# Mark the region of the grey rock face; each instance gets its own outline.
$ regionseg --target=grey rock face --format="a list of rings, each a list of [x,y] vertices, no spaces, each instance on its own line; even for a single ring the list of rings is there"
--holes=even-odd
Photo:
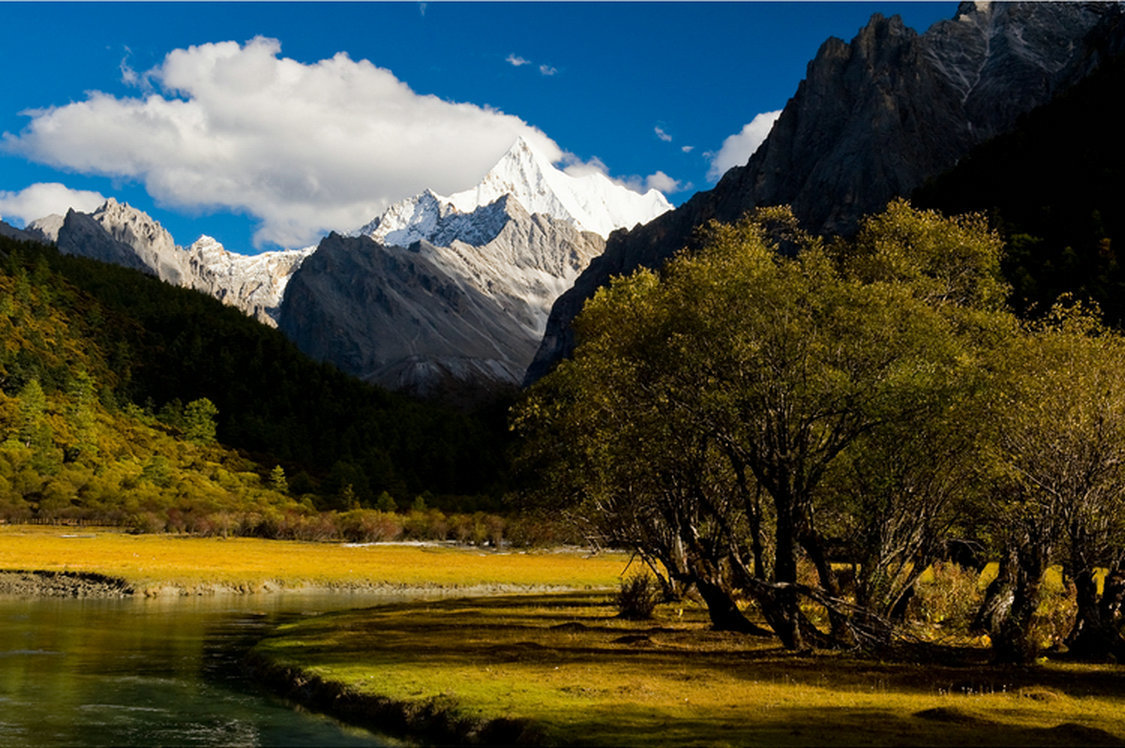
[[[187,249],[177,246],[169,232],[147,214],[111,198],[91,215],[69,211],[66,217],[49,216],[30,223],[28,230],[48,241],[56,242],[62,252],[120,265],[153,275],[170,284],[192,288],[212,296],[271,326],[276,326],[276,316],[287,281],[312,250],[289,250],[246,256],[228,252],[217,241],[203,236]]]
[[[345,371],[378,384],[424,396],[444,396],[453,391],[482,393],[497,388],[518,385],[539,344],[551,302],[604,246],[599,235],[580,231],[568,222],[538,214],[530,216],[516,200],[504,197],[466,216],[493,238],[480,246],[453,238],[444,246],[421,240],[407,247],[385,246],[367,236],[345,237],[335,234],[326,237],[290,280],[280,312],[279,328],[310,356],[332,362]]]
[[[26,229],[27,232],[34,235],[37,239],[46,243],[57,243],[59,234],[65,220],[65,216],[57,214],[50,214],[50,215],[34,220],[28,223]]]
[[[940,22],[921,35],[904,26],[900,18],[875,15],[849,44],[832,37],[824,43],[770,133],[745,166],[730,169],[712,191],[697,194],[684,205],[635,230],[611,234],[605,251],[554,305],[544,339],[525,381],[535,381],[574,347],[570,323],[590,296],[613,276],[630,273],[639,266],[657,267],[680,248],[691,246],[694,230],[711,219],[733,221],[755,206],[788,204],[806,227],[818,233],[847,234],[854,230],[861,215],[880,210],[893,197],[909,194],[928,178],[947,170],[972,147],[1010,128],[1018,116],[1041,104],[1095,68],[1102,56],[1122,48],[1122,5],[1097,3],[998,3],[963,3],[953,19]]]
[[[58,233],[58,247],[61,252],[135,269],[150,275],[156,274],[128,244],[113,237],[91,214],[80,213],[73,210],[68,211]]]

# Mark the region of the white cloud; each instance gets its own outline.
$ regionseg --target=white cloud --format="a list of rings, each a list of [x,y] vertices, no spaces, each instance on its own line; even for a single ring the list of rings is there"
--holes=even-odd
[[[670,142],[673,140],[672,136],[668,134],[659,126],[655,126],[654,131],[657,137],[662,141],[666,142]]]
[[[670,193],[683,191],[691,188],[693,184],[681,182],[671,177],[663,171],[659,170],[647,177],[633,176],[621,178],[611,178],[612,181],[638,193],[643,194],[654,189],[663,193]],[[600,163],[596,158],[595,162]]]
[[[563,159],[564,164],[563,171],[569,175],[575,177],[580,177],[595,173],[601,174],[609,178],[608,166],[596,156],[592,157],[589,161],[585,162],[580,161],[577,157],[572,154],[566,154]]]
[[[781,114],[780,110],[758,114],[737,133],[726,138],[718,152],[710,155],[711,163],[707,176],[709,180],[716,180],[733,166],[745,164],[765,139],[777,118]]]
[[[645,188],[654,189],[664,193],[677,192],[683,189],[679,181],[671,177],[662,171],[659,170],[645,178]]]
[[[126,85],[135,86],[140,82],[140,78],[134,69],[129,64],[128,59],[132,49],[126,46],[125,49],[125,55],[122,59],[119,66],[121,74],[121,81]]]
[[[693,149],[694,151],[694,146],[692,145],[685,145],[681,147],[681,151],[684,153],[690,153]]]
[[[105,202],[106,198],[97,192],[71,189],[60,183],[35,183],[18,192],[0,191],[0,216],[16,219],[22,224],[53,214],[65,215],[70,207],[80,212],[92,212]]]
[[[281,56],[277,40],[257,38],[243,45],[228,41],[171,51],[160,66],[144,74],[155,90],[145,97],[120,98],[94,91],[83,101],[24,113],[32,118],[23,133],[3,135],[3,148],[34,160],[78,172],[139,180],[156,200],[172,207],[245,211],[261,220],[254,240],[291,247],[308,245],[327,229],[350,230],[371,219],[393,201],[431,188],[444,195],[471,187],[521,135],[547,157],[558,161],[564,154],[553,140],[521,119],[490,108],[415,93],[389,71],[364,60],[354,62],[345,53],[309,65]]]
[[[505,61],[513,66],[518,67],[525,65],[530,64],[530,60],[523,58],[512,53],[513,54],[509,54]]]
[[[539,67],[539,71],[542,75],[547,76],[553,76],[558,72],[558,68],[545,64],[541,64]]]

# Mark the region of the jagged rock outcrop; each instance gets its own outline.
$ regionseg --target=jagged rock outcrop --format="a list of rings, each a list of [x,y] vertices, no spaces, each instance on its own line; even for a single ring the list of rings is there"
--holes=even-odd
[[[153,275],[157,274],[130,245],[117,239],[91,214],[80,213],[72,209],[67,213],[59,230],[57,242],[59,250],[65,254],[80,256],[137,270]]]
[[[1106,3],[962,3],[953,19],[936,23],[921,36],[896,17],[874,16],[850,43],[830,37],[807,67],[807,73],[766,139],[745,166],[730,169],[712,191],[697,194],[684,205],[631,232],[611,234],[605,251],[555,304],[540,350],[526,377],[529,382],[541,377],[574,347],[570,323],[588,298],[614,275],[626,274],[641,266],[658,267],[677,250],[690,245],[695,229],[712,219],[733,221],[755,206],[789,204],[806,227],[819,233],[850,233],[862,215],[879,210],[893,197],[909,194],[923,182],[949,168],[973,146],[1010,128],[1017,118],[1080,79],[1122,46],[1122,5]]]
[[[144,212],[110,198],[91,215],[70,210],[65,217],[50,216],[31,222],[27,230],[57,244],[62,252],[120,265],[153,275],[171,284],[192,288],[211,295],[268,325],[276,326],[276,315],[288,280],[313,249],[275,251],[252,255],[242,255],[230,252],[211,237],[203,236],[186,249],[177,246],[170,233]]]
[[[276,326],[276,320],[287,285],[293,274],[316,248],[265,252],[255,255],[242,255],[226,250],[223,245],[211,237],[203,235],[186,250],[188,269],[189,287],[212,296],[229,305],[237,307],[247,314],[270,326]]]
[[[323,240],[290,281],[279,315],[279,328],[306,353],[374,383],[423,396],[469,401],[501,388],[517,386],[539,343],[551,303],[605,245],[596,233],[579,231],[571,222],[540,214],[530,215],[514,197],[506,195],[459,218],[474,224],[469,236],[490,238],[484,244],[471,244],[437,230],[431,236],[449,240],[443,244],[423,238],[406,247],[384,245],[366,235],[347,237],[333,234]]]
[[[58,214],[51,214],[49,215],[29,222],[25,228],[27,232],[33,235],[39,240],[45,243],[56,244],[58,240],[59,233],[65,221],[65,216]]]

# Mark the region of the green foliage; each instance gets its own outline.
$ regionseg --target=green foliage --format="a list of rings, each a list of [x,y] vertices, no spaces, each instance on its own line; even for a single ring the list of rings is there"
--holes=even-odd
[[[289,487],[287,478],[284,469],[279,465],[277,465],[271,470],[268,483],[270,488],[278,493],[285,494],[289,494]]]
[[[198,444],[209,444],[214,443],[216,436],[216,425],[215,420],[219,410],[214,405],[208,398],[200,398],[187,404],[183,412],[183,432],[185,438]]]

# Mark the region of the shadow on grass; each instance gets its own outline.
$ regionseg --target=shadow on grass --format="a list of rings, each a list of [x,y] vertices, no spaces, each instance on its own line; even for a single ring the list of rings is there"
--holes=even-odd
[[[446,600],[417,604],[398,604],[322,617],[323,627],[333,635],[321,645],[312,635],[300,655],[302,660],[340,668],[377,652],[378,660],[390,664],[414,663],[422,667],[473,667],[499,663],[550,666],[594,667],[610,662],[655,672],[675,672],[689,657],[692,668],[707,669],[738,680],[838,688],[928,694],[979,695],[1040,689],[1040,698],[1049,699],[1054,695],[1119,697],[1125,693],[1125,668],[998,667],[985,664],[982,651],[950,651],[951,664],[934,660],[943,650],[931,648],[925,662],[884,662],[840,653],[800,654],[783,650],[776,642],[732,633],[710,631],[703,623],[630,622],[615,618],[605,595],[522,595],[470,600]]]

